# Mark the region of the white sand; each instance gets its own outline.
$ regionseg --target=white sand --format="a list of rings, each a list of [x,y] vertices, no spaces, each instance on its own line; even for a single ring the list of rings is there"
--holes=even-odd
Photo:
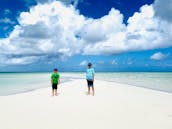
[[[71,82],[64,83],[59,86],[59,91],[60,95],[57,97],[51,97],[51,87],[38,90],[31,92],[14,95],[0,97],[0,129],[172,129],[172,94],[131,86],[117,83],[101,81],[96,81],[95,84],[96,93],[94,97],[85,95],[86,89],[86,80],[74,80]]]

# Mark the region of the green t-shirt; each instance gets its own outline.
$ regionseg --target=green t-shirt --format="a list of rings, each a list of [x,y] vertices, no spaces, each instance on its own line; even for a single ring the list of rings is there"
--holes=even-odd
[[[60,78],[60,74],[58,73],[52,73],[51,77],[53,85],[54,84],[58,84],[58,82]]]

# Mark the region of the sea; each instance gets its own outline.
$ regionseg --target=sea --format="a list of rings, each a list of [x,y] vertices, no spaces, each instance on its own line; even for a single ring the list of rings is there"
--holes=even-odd
[[[112,82],[116,82],[126,84],[133,86],[141,87],[165,92],[172,93],[172,72],[97,72],[95,76],[95,80],[100,80]],[[42,88],[51,87],[50,80],[51,73],[49,72],[39,72],[35,73],[0,73],[0,96],[3,96],[15,94],[32,91],[38,89]],[[83,72],[60,72],[61,76],[61,83],[71,81],[74,79],[84,79],[85,77],[85,73]]]

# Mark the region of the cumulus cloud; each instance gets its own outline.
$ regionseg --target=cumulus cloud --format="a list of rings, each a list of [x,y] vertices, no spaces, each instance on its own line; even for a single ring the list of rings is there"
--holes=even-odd
[[[75,8],[76,6],[77,8],[78,3],[81,1],[82,3],[82,0],[34,0],[37,2],[42,4],[49,3],[56,1],[58,1],[62,2],[66,5],[68,5],[73,4]],[[28,1],[29,3],[29,0],[25,0]]]
[[[0,23],[9,24],[15,24],[15,22],[10,19],[6,17],[1,19],[0,18]]]
[[[148,50],[158,48],[164,48],[172,46],[172,23],[171,21],[156,15],[157,13],[156,2],[161,0],[157,0],[154,5],[145,5],[141,7],[139,12],[134,13],[134,15],[128,19],[128,23],[126,26],[123,22],[123,15],[116,9],[112,8],[108,14],[98,19],[87,18],[80,14],[78,10],[77,11],[73,5],[67,6],[62,3],[58,1],[51,1],[31,7],[29,12],[22,12],[17,20],[19,24],[14,27],[14,29],[7,38],[0,39],[0,54],[2,57],[0,64],[7,62],[14,64],[15,61],[20,62],[30,63],[41,60],[51,60],[62,59],[67,58],[76,54],[96,55],[100,54],[107,55],[127,52],[131,51],[135,51]],[[167,9],[163,6],[164,10]]]
[[[55,0],[37,0],[35,1],[42,4],[46,3],[50,3],[54,1],[57,1]]]
[[[98,20],[98,21],[102,20],[100,27],[96,31],[100,33],[95,33],[94,29],[95,24],[90,27],[93,28],[93,31],[95,34],[95,38],[100,39],[98,40],[94,40],[95,42],[86,46],[84,49],[84,54],[91,54],[89,53],[96,54],[113,54],[126,52],[131,51],[135,51],[148,50],[158,48],[163,48],[167,47],[172,46],[172,23],[167,22],[162,19],[157,18],[154,14],[154,11],[152,5],[145,5],[140,8],[140,12],[136,12],[133,16],[128,19],[128,25],[124,25],[122,22],[122,14],[118,13],[117,14],[118,10],[112,9],[108,15],[106,16],[108,20],[113,22],[108,22],[108,26],[104,27],[109,31],[104,31],[102,27],[106,23],[104,22],[103,22],[102,18]],[[97,38],[98,36],[102,38]],[[115,21],[115,19],[119,19]],[[91,33],[91,29],[90,30],[90,34]],[[88,38],[86,39],[90,39],[90,37]],[[112,24],[112,26],[109,25]],[[87,40],[90,41],[92,40]]]
[[[9,29],[9,26],[4,26],[3,29],[5,31]]]
[[[14,27],[15,28],[11,33],[8,38],[2,39],[0,39],[0,50],[1,48],[0,54],[2,54],[7,57],[11,55],[15,58],[15,57],[20,58],[26,57],[27,58],[34,56],[47,59],[47,58],[51,59],[53,58],[57,59],[64,58],[71,56],[75,54],[80,53],[83,43],[78,39],[77,39],[75,35],[80,28],[81,28],[85,18],[76,11],[73,6],[67,7],[61,3],[59,2],[53,2],[48,4],[38,5],[30,9],[30,12],[23,12],[21,13],[19,18],[18,19],[19,24]],[[34,57],[33,62],[38,60],[39,59]],[[12,60],[12,57],[7,59]],[[0,63],[4,63],[3,61]]]
[[[116,59],[112,60],[111,64],[113,65],[117,65],[119,63],[115,60]]]
[[[99,19],[88,19],[82,29],[81,33],[81,37],[89,43],[93,43],[97,42],[106,41],[112,34],[117,33],[118,33],[125,30],[125,26],[126,25],[122,24],[123,19],[123,15],[117,10],[113,9],[111,9],[108,15],[105,16]]]
[[[168,57],[169,54],[164,54],[160,52],[156,52],[158,53],[154,53],[150,58],[150,59],[155,60],[162,60]]]
[[[98,64],[104,64],[106,62],[102,61],[99,61]]]
[[[81,62],[79,62],[81,63],[78,65],[83,66],[87,65],[88,62],[85,60]]]
[[[155,15],[161,19],[171,22],[172,22],[172,12],[171,14],[172,10],[172,1],[170,0],[164,0],[166,1],[160,0],[155,0],[155,2],[153,6],[155,11]]]
[[[4,15],[12,14],[12,13],[9,9],[5,9],[4,11]]]

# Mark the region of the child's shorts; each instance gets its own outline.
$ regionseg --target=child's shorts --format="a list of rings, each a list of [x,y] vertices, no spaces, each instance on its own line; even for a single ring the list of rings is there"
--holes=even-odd
[[[93,86],[93,81],[91,80],[87,80],[88,86],[91,87]]]
[[[57,87],[58,89],[57,84],[52,84],[52,89],[57,89]]]

